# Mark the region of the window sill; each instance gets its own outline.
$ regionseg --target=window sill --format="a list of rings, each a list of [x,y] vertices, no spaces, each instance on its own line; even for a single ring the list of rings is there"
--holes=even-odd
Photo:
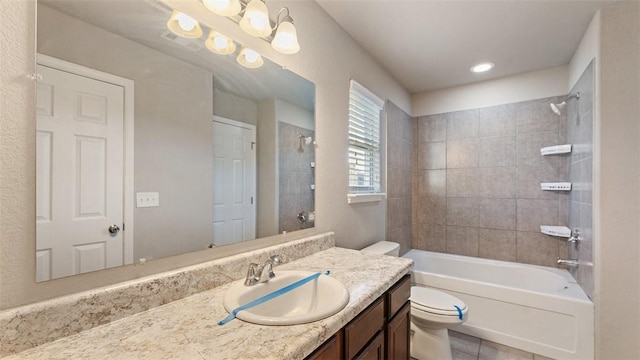
[[[347,196],[348,204],[366,203],[371,202],[378,202],[382,200],[386,195],[385,193],[367,193],[363,194],[348,194]]]

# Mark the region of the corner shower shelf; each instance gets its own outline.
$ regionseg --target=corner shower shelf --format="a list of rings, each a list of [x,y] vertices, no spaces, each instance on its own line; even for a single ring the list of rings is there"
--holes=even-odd
[[[540,184],[541,188],[541,190],[550,191],[570,191],[572,187],[572,183],[570,182],[551,182],[547,183],[542,183]]]
[[[571,231],[568,227],[564,226],[540,226],[540,229],[543,234],[560,237],[564,237],[569,238],[571,235]]]
[[[540,151],[542,156],[549,155],[561,154],[570,153],[572,150],[572,145],[570,144],[566,144],[564,145],[558,145],[541,148]]]

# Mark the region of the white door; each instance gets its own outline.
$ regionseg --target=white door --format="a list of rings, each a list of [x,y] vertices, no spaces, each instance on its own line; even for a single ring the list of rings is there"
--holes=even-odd
[[[38,65],[38,72],[42,77],[37,86],[36,186],[37,208],[37,258],[36,281],[42,281],[122,265],[123,261],[123,150],[124,89],[119,86],[44,66]],[[120,227],[120,232],[114,229],[108,230],[113,225]]]
[[[213,124],[213,244],[217,246],[234,243],[255,238],[255,172],[255,128],[235,121],[216,117]]]

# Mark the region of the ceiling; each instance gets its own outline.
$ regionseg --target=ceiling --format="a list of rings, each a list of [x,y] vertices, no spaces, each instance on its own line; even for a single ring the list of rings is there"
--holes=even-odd
[[[333,18],[411,94],[455,86],[547,68],[564,65],[569,63],[597,9],[612,5],[617,1],[565,1],[522,1],[518,0],[490,1],[468,0],[464,1],[404,0],[315,0]],[[489,61],[496,65],[492,71],[480,74],[471,73],[470,68],[477,63]]]

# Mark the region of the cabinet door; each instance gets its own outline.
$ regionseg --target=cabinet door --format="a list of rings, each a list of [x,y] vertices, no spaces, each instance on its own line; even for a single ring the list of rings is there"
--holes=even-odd
[[[355,359],[358,360],[383,360],[384,358],[385,347],[384,344],[384,332],[380,331],[375,338]]]
[[[406,302],[404,306],[400,309],[396,315],[388,324],[386,329],[387,333],[386,354],[385,358],[391,360],[406,360],[410,358],[409,345],[410,347],[410,303]]]
[[[333,336],[322,345],[319,348],[306,358],[308,360],[334,360],[343,358],[343,330],[340,330],[337,334]]]
[[[385,321],[384,314],[384,297],[381,297],[359,315],[350,323],[345,328],[345,359],[353,359],[361,350],[380,330],[384,330]]]

